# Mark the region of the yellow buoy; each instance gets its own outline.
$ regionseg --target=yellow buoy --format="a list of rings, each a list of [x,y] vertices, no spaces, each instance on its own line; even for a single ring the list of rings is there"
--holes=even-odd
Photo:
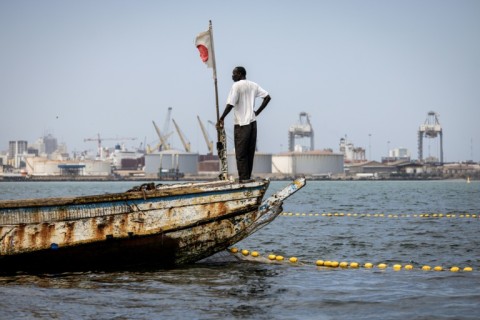
[[[434,269],[434,271],[441,271],[444,269],[440,266],[435,266]]]
[[[331,267],[336,268],[339,266],[339,262],[335,261],[332,261],[331,263]]]
[[[232,247],[230,250],[230,252],[235,253],[239,252],[237,251],[239,250],[235,247]]]
[[[407,270],[412,270],[413,268],[413,266],[411,265],[405,265],[404,269]]]
[[[373,266],[373,264],[371,263],[365,263],[364,267],[367,268],[372,268]]]
[[[453,272],[457,272],[461,269],[458,268],[460,267],[454,266],[450,268],[450,271]]]
[[[322,260],[317,260],[316,263],[317,266],[323,266],[324,265],[324,261]]]
[[[278,261],[280,261],[284,260],[284,257],[280,255],[278,257],[277,255],[275,259]]]
[[[256,251],[253,251],[251,254],[251,256],[256,257],[260,256],[258,255],[260,254]]]
[[[422,268],[423,271],[430,271],[431,269],[431,267],[427,265],[424,265]]]
[[[401,270],[402,269],[402,265],[399,264],[395,264],[393,267],[394,270],[397,271]]]
[[[288,260],[292,263],[295,263],[299,260],[295,257],[292,257]]]
[[[348,262],[340,262],[339,266],[342,268],[347,268],[348,266]]]
[[[249,253],[249,251],[245,249],[244,249],[240,252],[244,255],[247,256]]]
[[[269,254],[271,255],[268,255],[268,259],[271,260],[275,260],[276,259],[276,255],[273,254]]]
[[[387,268],[387,265],[383,263],[382,263],[377,266],[379,269],[383,269]]]
[[[326,267],[330,267],[332,263],[331,261],[327,260],[328,261],[324,261],[324,266]]]
[[[465,267],[463,270],[463,271],[468,272],[469,272],[473,271],[472,267]]]
[[[355,262],[351,262],[350,265],[351,268],[358,268],[359,267],[359,263]]]

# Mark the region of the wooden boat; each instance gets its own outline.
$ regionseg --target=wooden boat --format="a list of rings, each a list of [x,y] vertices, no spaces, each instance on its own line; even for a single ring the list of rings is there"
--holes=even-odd
[[[61,198],[10,200],[0,201],[0,271],[7,272],[47,272],[114,269],[150,265],[169,266],[195,262],[223,250],[246,237],[274,219],[281,212],[283,200],[305,185],[305,178],[294,181],[285,188],[261,202],[269,185],[269,180],[240,183],[225,181],[163,185],[146,184],[123,193]]]
[[[283,200],[305,185],[305,178],[297,179],[285,188],[261,202],[269,185],[269,180],[238,183],[228,180],[225,130],[223,126],[217,126],[217,150],[220,161],[220,181],[213,182],[164,185],[147,184],[124,193],[62,198],[14,200],[0,201],[0,272],[34,271],[53,272],[68,270],[92,270],[157,265],[169,266],[194,262],[216,253],[241,240],[271,221],[281,212]],[[217,124],[219,120],[218,91],[215,65],[213,61],[213,70],[216,100]],[[213,41],[210,21],[209,34],[211,41],[211,57],[214,62]]]

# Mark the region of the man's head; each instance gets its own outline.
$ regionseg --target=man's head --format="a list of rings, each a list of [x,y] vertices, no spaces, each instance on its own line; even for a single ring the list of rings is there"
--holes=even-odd
[[[232,79],[235,83],[236,82],[240,80],[246,79],[246,70],[245,68],[241,66],[236,66],[238,67],[235,67],[232,73]]]

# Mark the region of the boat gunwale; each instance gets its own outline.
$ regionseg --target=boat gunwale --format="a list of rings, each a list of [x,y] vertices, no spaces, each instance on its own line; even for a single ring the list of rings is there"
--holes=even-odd
[[[7,200],[0,200],[0,215],[2,209],[14,209],[39,207],[60,206],[76,205],[133,200],[145,200],[153,198],[157,198],[173,196],[179,196],[191,194],[198,194],[216,190],[219,191],[249,189],[259,187],[268,188],[270,182],[267,178],[263,180],[245,183],[241,183],[229,181],[219,181],[194,183],[190,182],[177,184],[161,185],[151,190],[128,191],[119,193],[110,193],[94,195],[75,196],[65,197],[39,198],[34,198]]]

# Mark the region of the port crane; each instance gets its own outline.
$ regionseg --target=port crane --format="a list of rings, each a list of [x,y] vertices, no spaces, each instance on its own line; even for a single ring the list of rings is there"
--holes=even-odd
[[[191,146],[190,142],[186,140],[185,136],[181,130],[177,123],[173,118],[172,121],[174,125],[182,143],[186,152],[191,152]]]
[[[98,152],[97,156],[101,159],[103,159],[103,154],[102,141],[108,140],[119,141],[132,140],[136,140],[137,138],[129,137],[125,137],[105,138],[101,138],[100,134],[98,132],[97,137],[93,138],[84,138],[84,142],[92,141],[96,141],[97,142]]]
[[[202,133],[206,142],[208,150],[208,154],[213,154],[213,142],[208,135],[208,134],[199,116],[197,114],[197,117],[199,124],[201,128]]]
[[[440,140],[440,163],[444,164],[443,163],[443,131],[439,121],[439,116],[435,111],[431,111],[427,113],[427,118],[424,123],[425,124],[420,125],[418,132],[418,160],[423,162],[423,137],[433,139],[439,136]]]
[[[160,140],[159,144],[157,145],[156,150],[160,151],[161,150],[167,150],[171,148],[167,142],[168,137],[172,134],[170,133],[166,135],[162,135],[160,129],[154,121],[152,120],[153,125],[158,136]]]
[[[295,138],[302,138],[306,137],[310,138],[310,151],[314,150],[314,131],[310,121],[310,115],[305,112],[300,112],[299,117],[299,121],[291,126],[290,126],[288,134],[289,146],[289,151],[292,152],[295,150]]]
[[[170,145],[168,143],[168,139],[173,132],[169,133],[167,133],[169,130],[169,125],[171,116],[172,108],[173,107],[169,107],[167,110],[167,115],[163,128],[163,134],[157,124],[153,121],[152,122],[156,132],[159,138],[159,141],[155,148],[155,151],[168,150],[170,149]],[[151,153],[153,151],[150,147],[150,145],[147,145],[147,153]]]

